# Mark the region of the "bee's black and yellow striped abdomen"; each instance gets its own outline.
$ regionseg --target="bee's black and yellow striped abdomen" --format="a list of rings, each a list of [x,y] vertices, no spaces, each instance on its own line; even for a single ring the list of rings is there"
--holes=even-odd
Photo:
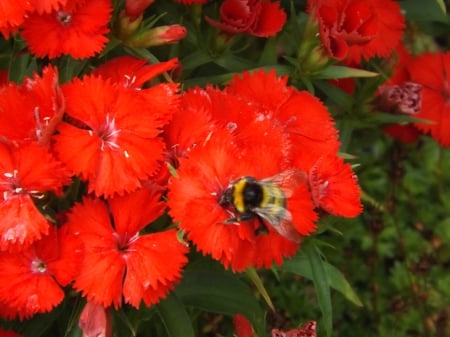
[[[264,184],[251,177],[243,177],[234,183],[232,193],[232,204],[238,213],[244,213],[251,212],[256,208],[264,208],[270,205],[275,205],[284,208],[286,201],[282,191],[274,185]]]

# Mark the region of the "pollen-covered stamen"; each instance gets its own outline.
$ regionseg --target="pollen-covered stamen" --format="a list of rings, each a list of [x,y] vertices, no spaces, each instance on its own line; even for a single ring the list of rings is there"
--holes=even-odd
[[[115,119],[109,117],[111,116],[107,115],[106,120],[103,126],[97,132],[98,137],[102,140],[101,146],[101,150],[104,151],[106,146],[112,149],[119,149],[119,145],[117,143],[118,137],[119,139],[120,130],[116,128],[115,121]]]
[[[68,12],[60,11],[59,10],[56,14],[56,17],[57,19],[62,25],[67,26],[71,23],[72,19],[72,14]]]
[[[33,273],[37,273],[42,274],[46,272],[47,272],[47,265],[41,260],[37,258],[31,262],[31,269]]]
[[[124,80],[123,85],[125,88],[129,88],[133,86],[137,79],[135,75],[133,75],[131,76],[126,74],[125,76],[124,74]]]
[[[15,169],[11,172],[7,172],[3,173],[3,177],[1,178],[0,179],[0,189],[3,190],[2,196],[4,201],[8,200],[9,198],[14,196],[18,194],[27,194],[29,193],[26,189],[21,186],[18,176],[18,170]]]

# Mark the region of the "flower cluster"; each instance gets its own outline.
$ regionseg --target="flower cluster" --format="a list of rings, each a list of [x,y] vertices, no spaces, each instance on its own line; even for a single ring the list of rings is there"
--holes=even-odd
[[[183,96],[184,109],[167,128],[165,133],[169,147],[172,151],[172,161],[179,164],[176,177],[169,186],[169,201],[170,213],[200,250],[211,255],[237,272],[251,266],[270,267],[274,261],[280,265],[283,256],[292,256],[298,248],[297,240],[290,240],[280,235],[269,226],[269,233],[258,233],[260,222],[257,218],[230,224],[226,221],[238,215],[234,210],[221,206],[221,199],[228,185],[244,175],[260,179],[271,177],[287,170],[297,170],[304,173],[304,178],[294,186],[286,207],[296,235],[308,235],[315,230],[318,217],[317,210],[321,209],[335,215],[353,217],[361,212],[359,189],[355,176],[349,164],[345,164],[337,155],[339,144],[337,132],[331,117],[322,103],[307,91],[298,91],[286,84],[287,78],[276,76],[274,72],[255,71],[238,76],[223,90],[213,87],[189,89]]]
[[[178,66],[176,59],[153,65],[131,57],[115,58],[90,74],[59,86],[57,69],[46,66],[41,77],[36,74],[19,85],[12,83],[5,84],[0,93],[0,115],[1,125],[0,160],[2,200],[0,206],[3,221],[0,228],[1,303],[3,317],[28,317],[36,313],[49,311],[64,298],[63,286],[73,283],[73,287],[92,301],[107,307],[119,307],[124,301],[138,308],[142,300],[149,305],[164,297],[180,278],[180,270],[186,262],[186,247],[178,241],[174,229],[160,232],[143,232],[144,228],[164,213],[166,206],[161,200],[163,188],[153,179],[163,162],[165,145],[160,133],[179,107],[178,85],[168,83],[142,88],[143,84],[157,75]],[[67,187],[75,176],[86,182],[88,195],[69,209],[55,209],[56,215],[47,213],[54,198],[67,196]]]
[[[407,141],[414,141],[420,133],[431,134],[442,146],[450,146],[450,52],[411,54],[401,42],[406,23],[398,3],[392,0],[309,0],[303,14],[310,20],[301,20],[280,1],[260,0],[224,0],[216,5],[204,0],[175,0],[165,6],[176,9],[161,26],[154,26],[165,17],[152,8],[153,0],[125,1],[97,0],[4,0],[0,6],[1,45],[10,48],[9,66],[0,72],[0,318],[23,320],[50,311],[65,300],[81,296],[88,302],[79,321],[81,326],[90,329],[93,318],[99,316],[95,327],[110,332],[111,310],[127,305],[136,308],[157,304],[182,280],[184,267],[189,261],[189,245],[237,273],[250,268],[269,268],[296,254],[304,240],[316,231],[323,216],[356,217],[362,212],[361,192],[355,172],[342,153],[337,124],[323,98],[313,95],[315,80],[369,73],[349,66],[364,68],[374,57],[388,60],[380,65],[393,73],[367,102],[388,113],[418,118],[411,124],[390,126],[386,131]],[[274,334],[315,333],[315,324],[285,332],[277,329]],[[298,41],[290,35],[300,22],[304,22],[304,41]],[[246,54],[252,43],[262,50]],[[147,48],[164,45],[161,50],[150,52]],[[164,46],[186,39],[180,46]],[[179,8],[183,14],[174,22]],[[277,69],[267,69],[279,61]]]

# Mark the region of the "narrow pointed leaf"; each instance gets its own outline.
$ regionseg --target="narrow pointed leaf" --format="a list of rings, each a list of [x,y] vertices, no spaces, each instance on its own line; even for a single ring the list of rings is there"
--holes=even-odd
[[[321,310],[325,327],[326,335],[328,337],[330,337],[332,332],[332,308],[330,290],[327,272],[325,268],[324,262],[318,252],[316,247],[311,245],[306,247],[305,252],[307,256],[309,263],[311,267],[312,274],[312,278],[317,295],[319,306]]]
[[[210,312],[220,313],[232,316],[239,313],[247,317],[250,321],[259,336],[264,336],[265,332],[265,313],[250,288],[242,281],[236,275],[219,270],[209,269],[205,269],[186,270],[183,279],[176,289],[176,293],[185,305],[195,307]]]
[[[353,303],[358,306],[363,306],[361,301],[348,282],[343,274],[335,267],[327,262],[323,262],[327,273],[328,278],[329,286],[342,294],[346,298]],[[285,262],[281,268],[282,270],[294,273],[301,276],[311,280],[313,279],[312,270],[308,258],[304,254],[300,254]]]
[[[270,297],[267,291],[264,286],[263,282],[254,268],[251,268],[246,271],[247,276],[248,276],[255,286],[270,308],[271,310],[275,311],[275,309]]]
[[[168,296],[157,305],[156,304],[156,309],[161,318],[163,322],[169,337],[177,337],[181,336],[186,337],[195,337],[194,329],[193,329],[190,318],[187,312],[185,307],[181,301],[175,293],[170,293]]]

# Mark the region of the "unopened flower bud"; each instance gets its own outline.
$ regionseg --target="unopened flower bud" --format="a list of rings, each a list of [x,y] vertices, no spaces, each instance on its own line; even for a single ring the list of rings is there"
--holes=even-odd
[[[414,82],[405,82],[399,85],[388,85],[380,87],[380,94],[375,102],[377,106],[384,111],[392,113],[400,113],[412,115],[416,114],[421,110],[422,90],[422,85]]]
[[[116,30],[116,36],[121,40],[125,40],[135,32],[139,26],[142,20],[142,15],[141,15],[137,17],[132,17],[127,14],[126,11],[122,11],[119,13],[119,17],[117,21]]]
[[[181,25],[175,24],[173,25],[169,25],[156,27],[149,30],[136,35],[125,41],[125,44],[131,47],[138,47],[145,48],[149,47],[174,43],[182,39],[186,36],[187,32],[185,27]]]

